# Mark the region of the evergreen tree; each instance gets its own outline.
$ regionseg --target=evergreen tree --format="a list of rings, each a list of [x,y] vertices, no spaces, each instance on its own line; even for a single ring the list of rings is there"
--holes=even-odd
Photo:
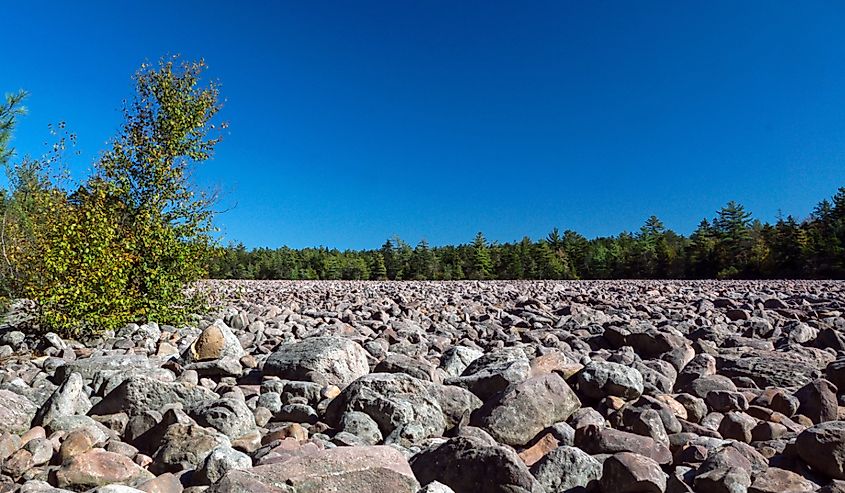
[[[385,280],[388,278],[384,258],[381,252],[375,252],[371,257],[371,267],[370,265],[371,279],[374,280]]]
[[[491,259],[488,245],[483,233],[478,232],[472,244],[472,251],[473,255],[472,260],[472,276],[476,279],[488,279],[490,276],[493,264]]]
[[[713,224],[718,240],[717,246],[718,272],[718,277],[736,277],[744,273],[750,258],[751,247],[753,244],[751,234],[751,213],[746,211],[743,206],[735,201],[731,201],[721,208],[714,220]]]
[[[716,232],[707,219],[703,219],[690,237],[691,241],[688,258],[688,271],[690,276],[694,278],[710,278],[714,277],[719,268],[716,262],[716,248],[718,240]]]
[[[11,145],[12,133],[19,117],[23,115],[26,111],[22,104],[27,95],[25,91],[19,91],[18,93],[6,95],[6,99],[5,104],[0,105],[0,167],[6,166],[13,155],[14,151]]]

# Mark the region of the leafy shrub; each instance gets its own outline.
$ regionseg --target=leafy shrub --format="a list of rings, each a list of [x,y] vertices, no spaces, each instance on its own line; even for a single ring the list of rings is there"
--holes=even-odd
[[[193,189],[189,174],[192,165],[210,158],[219,138],[208,135],[216,129],[211,122],[219,109],[217,86],[199,84],[204,62],[182,63],[170,58],[155,66],[143,65],[135,77],[137,95],[124,109],[125,122],[111,146],[95,164],[93,174],[73,192],[63,189],[59,178],[50,175],[52,161],[29,161],[10,167],[11,189],[3,197],[2,244],[6,268],[1,276],[11,295],[30,298],[38,302],[40,327],[80,338],[118,327],[130,321],[152,320],[165,323],[179,323],[193,306],[185,290],[187,284],[205,276],[208,263],[214,252],[212,196]]]

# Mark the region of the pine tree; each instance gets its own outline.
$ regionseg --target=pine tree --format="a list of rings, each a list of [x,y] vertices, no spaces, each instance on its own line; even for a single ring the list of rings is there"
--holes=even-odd
[[[472,261],[472,269],[473,277],[477,279],[488,279],[491,273],[493,264],[491,259],[488,245],[483,233],[478,232],[473,242],[472,247],[473,256]]]
[[[370,265],[371,279],[374,280],[387,280],[387,272],[385,264],[384,258],[381,252],[375,252],[371,257],[371,267]]]
[[[26,110],[22,105],[23,100],[27,97],[27,93],[22,90],[17,93],[7,95],[5,104],[0,105],[0,166],[5,166],[14,153],[11,143],[13,131],[19,117],[25,114]]]
[[[751,229],[751,213],[746,211],[743,206],[731,200],[718,213],[713,223],[718,239],[717,247],[718,269],[717,276],[722,277],[735,277],[745,272],[750,256],[752,244]]]

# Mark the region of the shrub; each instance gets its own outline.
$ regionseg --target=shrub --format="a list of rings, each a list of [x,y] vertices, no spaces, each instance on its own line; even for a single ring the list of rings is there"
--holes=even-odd
[[[213,196],[193,189],[189,173],[194,164],[209,159],[220,138],[209,135],[216,130],[212,122],[220,107],[216,85],[199,85],[204,63],[182,63],[170,58],[155,66],[143,65],[135,77],[137,95],[124,109],[125,122],[111,146],[95,165],[93,174],[74,191],[65,191],[56,177],[50,176],[50,162],[27,161],[11,168],[11,190],[4,195],[3,249],[7,268],[2,276],[12,295],[31,298],[39,304],[39,327],[82,338],[133,321],[151,320],[166,323],[179,323],[194,306],[186,293],[186,285],[205,276],[210,257],[217,251],[213,235]]]

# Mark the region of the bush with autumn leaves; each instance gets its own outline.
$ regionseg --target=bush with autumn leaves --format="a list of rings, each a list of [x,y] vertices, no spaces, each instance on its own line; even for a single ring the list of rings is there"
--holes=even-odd
[[[16,160],[11,150],[11,134],[17,120],[23,115],[23,94],[10,95],[0,111],[0,162],[5,165],[9,178],[7,188],[0,192],[0,287],[6,300],[25,298],[37,302],[33,328],[55,331],[65,336],[83,338],[117,328],[129,322],[180,323],[196,305],[196,294],[188,294],[187,285],[205,276],[208,263],[216,251],[213,233],[213,195],[194,189],[190,175],[191,168],[211,157],[223,126],[213,124],[220,107],[218,88],[214,83],[203,83],[204,62],[184,62],[174,57],[152,65],[143,64],[134,77],[135,95],[125,104],[123,124],[107,150],[95,161],[92,174],[74,186],[60,166],[68,138],[61,138],[47,158]]]

